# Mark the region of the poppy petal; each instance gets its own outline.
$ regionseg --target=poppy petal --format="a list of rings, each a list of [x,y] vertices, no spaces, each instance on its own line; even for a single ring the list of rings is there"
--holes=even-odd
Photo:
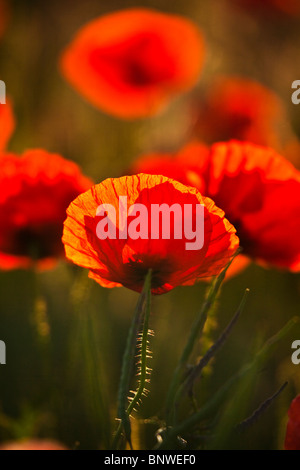
[[[292,402],[289,409],[288,414],[289,417],[287,425],[285,440],[284,446],[285,450],[300,450],[300,395],[298,395]]]
[[[236,227],[241,240],[241,245],[244,249],[244,253],[267,264],[296,271],[300,270],[300,249],[299,245],[300,227],[300,172],[290,163],[271,149],[244,142],[230,141],[232,142],[215,144],[211,150],[209,183],[207,189],[208,194],[220,205],[221,204],[230,220]]]
[[[92,181],[81,174],[78,166],[56,154],[52,154],[40,149],[26,151],[21,157],[13,154],[1,154],[0,159],[0,183],[1,187],[0,202],[0,265],[1,269],[27,268],[34,263],[41,269],[52,267],[56,258],[63,255],[63,247],[61,239],[65,211],[69,204],[78,194],[92,186]]]
[[[224,213],[208,198],[203,198],[197,190],[183,185],[174,180],[161,176],[153,176],[145,174],[141,174],[106,180],[77,197],[70,205],[67,211],[68,216],[64,224],[63,240],[67,258],[79,265],[90,269],[90,276],[102,285],[108,287],[122,285],[137,291],[141,291],[145,275],[152,268],[153,293],[160,294],[168,291],[179,285],[196,282],[199,278],[216,275],[224,267],[238,247],[238,240],[234,228],[224,217]],[[193,249],[186,249],[187,231],[181,232],[182,236],[175,235],[177,224],[188,204],[192,207],[203,206],[203,216],[204,238],[203,245]],[[162,201],[169,207],[174,209],[174,226],[165,237],[160,231],[158,236],[152,236],[153,218],[152,208],[160,205]],[[114,236],[108,236],[101,239],[97,237],[97,225],[101,219],[96,215],[99,206],[114,210]],[[143,224],[146,228],[142,235],[134,236],[130,234],[130,226],[136,219],[130,217],[130,210],[136,206],[142,215],[139,221],[140,231]],[[120,211],[120,196],[126,197],[127,233],[122,228],[124,221]]]
[[[142,8],[133,8],[105,15],[90,22],[79,31],[71,43],[62,54],[60,64],[63,75],[82,95],[94,105],[108,113],[124,118],[146,117],[159,112],[174,95],[187,90],[197,83],[203,60],[203,42],[202,35],[196,26],[189,20],[182,17]]]
[[[283,135],[286,128],[285,110],[282,102],[275,92],[256,81],[242,76],[219,76],[210,85],[197,105],[193,104],[193,108],[196,122],[194,132],[197,138],[211,144],[215,142],[226,141],[232,139],[249,141],[256,144],[269,146],[281,150],[283,146],[284,137]]]
[[[233,140],[228,142],[215,143],[208,151],[202,144],[188,146],[189,151],[181,150],[178,154],[170,155],[153,155],[139,158],[133,165],[133,169],[176,178],[180,182],[194,186],[201,190],[201,193],[213,199],[218,207],[224,210],[227,218],[236,228],[244,254],[264,265],[296,271],[300,271],[300,248],[299,244],[300,230],[300,173],[293,165],[270,148]],[[185,156],[183,161],[181,155]]]
[[[0,104],[0,151],[4,151],[7,147],[9,141],[14,131],[15,127],[15,120],[13,112],[11,103],[9,99],[6,99],[6,104]]]

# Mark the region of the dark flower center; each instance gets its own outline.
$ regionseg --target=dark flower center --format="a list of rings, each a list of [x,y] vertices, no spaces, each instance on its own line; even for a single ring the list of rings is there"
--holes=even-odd
[[[1,251],[7,254],[18,256],[26,256],[37,260],[50,257],[55,257],[61,255],[63,252],[63,246],[60,240],[62,229],[61,225],[54,224],[41,227],[26,227],[16,230],[12,237],[6,240],[3,247],[1,245]]]
[[[91,55],[91,61],[92,65],[101,76],[112,83],[122,82],[130,86],[139,87],[145,87],[161,83],[172,79],[175,73],[175,66],[172,58],[165,48],[161,40],[153,34],[147,33],[143,33],[127,40],[122,43],[110,46],[93,51]]]
[[[147,274],[150,269],[152,270],[151,283],[152,289],[156,289],[162,287],[170,277],[174,270],[171,265],[169,261],[164,259],[159,259],[161,260],[156,260],[151,263],[149,262],[131,261],[124,266],[124,276],[127,281],[131,284],[136,285],[142,288]]]

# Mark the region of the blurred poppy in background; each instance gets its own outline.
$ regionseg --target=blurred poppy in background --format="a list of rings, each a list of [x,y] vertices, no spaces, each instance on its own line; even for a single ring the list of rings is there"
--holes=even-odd
[[[300,172],[289,162],[269,148],[255,145],[251,143],[234,141],[213,144],[209,151],[201,144],[188,146],[176,155],[164,157],[151,155],[142,157],[134,163],[130,173],[143,172],[175,177],[182,182],[196,187],[203,194],[213,199],[217,205],[224,210],[227,218],[236,228],[244,254],[264,264],[296,271],[300,271]]]
[[[230,139],[245,140],[260,145],[265,145],[280,150],[282,145],[280,133],[282,133],[282,124],[286,125],[284,107],[279,97],[273,92],[258,82],[247,78],[235,76],[218,76],[209,86],[200,102],[194,108],[193,112],[196,116],[195,135],[200,139],[208,143],[212,143]]]
[[[63,238],[67,258],[79,265],[90,269],[90,276],[103,286],[107,287],[124,286],[141,292],[148,269],[152,269],[152,292],[157,295],[167,292],[179,285],[194,284],[199,278],[217,275],[237,249],[239,242],[234,228],[224,217],[224,213],[208,198],[204,198],[195,188],[187,187],[166,177],[141,174],[114,179],[109,179],[95,186],[72,202],[67,211],[68,216],[65,222]],[[165,238],[161,236],[154,238],[150,232],[152,225],[152,206],[159,205],[163,202],[170,208],[175,204],[182,209],[180,216],[174,215],[174,226],[182,216],[185,204],[192,205],[192,219],[198,223],[196,215],[196,205],[205,205],[202,224],[204,236],[202,249],[186,250],[186,243],[190,241],[184,232],[181,237],[176,236],[174,227],[170,227],[170,236]],[[121,219],[117,216],[115,222],[118,235],[114,238],[109,236],[105,239],[97,238],[96,228],[100,218],[96,217],[97,207],[103,204],[111,204],[119,215],[120,205],[119,196],[127,196],[127,209],[134,204],[143,205],[147,211],[146,216],[141,212],[140,224],[146,224],[146,235],[141,237],[121,236]]]
[[[300,395],[298,395],[292,402],[289,409],[288,414],[289,419],[287,424],[285,440],[284,446],[285,450],[300,450]]]
[[[92,181],[82,175],[78,166],[74,163],[66,160],[60,156],[39,149],[26,151],[21,157],[9,153],[0,155],[0,184],[1,188],[0,201],[0,269],[26,268],[36,263],[41,267],[46,267],[64,253],[61,238],[66,209],[71,201],[79,194],[92,186]]]
[[[206,188],[206,183],[204,179],[210,151],[210,147],[206,144],[194,141],[185,146],[176,153],[172,154],[163,152],[159,153],[153,153],[142,156],[134,161],[131,166],[129,173],[132,174],[144,173],[149,174],[166,176],[180,182],[185,185],[196,187],[201,194]]]
[[[12,107],[10,100],[6,99],[6,104],[0,104],[0,152],[6,149],[9,141],[14,131],[15,127],[15,120]]]
[[[38,451],[45,450],[68,450],[67,448],[58,442],[53,440],[39,439],[25,439],[27,440],[9,441],[0,446],[0,450],[40,450]]]
[[[202,67],[204,51],[202,34],[193,22],[183,17],[140,8],[141,9],[129,9],[108,14],[92,21],[83,27],[63,52],[60,63],[63,75],[88,101],[105,112],[121,118],[135,118],[151,116],[162,110],[169,100],[179,93],[186,91],[196,84]]]

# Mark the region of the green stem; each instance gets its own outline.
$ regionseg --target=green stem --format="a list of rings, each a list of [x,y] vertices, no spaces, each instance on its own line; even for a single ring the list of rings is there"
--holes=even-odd
[[[233,258],[215,280],[212,281],[209,291],[200,311],[195,320],[192,326],[188,340],[174,372],[170,387],[167,395],[166,406],[167,424],[174,424],[174,402],[177,390],[180,383],[187,364],[187,362],[194,348],[195,343],[201,334],[203,330],[208,314],[215,300],[226,274],[227,270],[234,258]]]
[[[149,370],[147,366],[147,360],[149,352],[147,346],[149,327],[149,322],[151,307],[151,292],[150,285],[146,293],[146,305],[144,322],[142,336],[141,340],[140,369],[140,376],[139,385],[137,390],[130,404],[127,409],[127,414],[130,415],[133,410],[138,403],[145,392],[146,384],[148,380],[147,377]]]
[[[295,325],[298,321],[297,317],[290,320],[280,331],[268,340],[255,356],[254,360],[242,367],[240,371],[230,378],[199,411],[188,418],[173,428],[169,429],[164,440],[157,447],[157,449],[167,449],[172,448],[177,440],[177,436],[189,430],[198,423],[203,420],[208,418],[213,411],[218,407],[226,397],[229,391],[237,382],[254,368],[260,367],[268,355],[273,345],[283,338]]]
[[[200,376],[203,369],[216,354],[223,345],[228,337],[233,327],[237,321],[240,315],[244,309],[249,292],[249,289],[246,289],[244,295],[240,304],[233,318],[229,324],[218,339],[194,367],[191,372],[179,388],[177,392],[174,400],[176,406],[182,396],[187,393],[191,391],[198,376]]]
[[[145,353],[142,346],[141,355],[141,379],[139,388],[132,402],[127,406],[130,385],[130,381],[134,367],[136,343],[139,329],[144,316],[144,324],[142,340],[142,345],[143,347],[145,329],[146,327],[146,335],[148,332],[148,323],[150,311],[151,285],[151,269],[146,276],[143,290],[139,297],[130,329],[128,335],[123,359],[118,398],[118,416],[120,422],[114,437],[112,445],[112,449],[117,449],[119,445],[119,442],[123,429],[127,440],[131,446],[131,429],[129,417],[132,410],[144,391],[141,386],[145,380],[143,368],[147,353],[147,348]],[[145,299],[146,301],[146,309],[145,306]]]

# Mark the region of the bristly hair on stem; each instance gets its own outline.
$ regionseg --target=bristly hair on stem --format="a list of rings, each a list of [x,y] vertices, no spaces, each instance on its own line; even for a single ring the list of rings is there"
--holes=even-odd
[[[154,333],[149,328],[149,320],[151,308],[151,284],[152,272],[149,270],[146,277],[143,290],[139,297],[135,312],[128,335],[123,360],[118,397],[118,415],[119,423],[111,448],[118,450],[121,436],[123,431],[126,440],[132,449],[131,436],[131,430],[130,415],[135,408],[140,402],[142,397],[148,392],[145,386],[149,381],[149,374],[148,359],[149,355],[148,342],[148,337]],[[140,350],[138,355],[139,359],[139,367],[138,372],[140,375],[138,387],[131,400],[129,396],[130,392],[130,381],[135,364],[136,357],[137,341],[139,341],[138,346]],[[143,325],[141,334],[140,332],[141,325]]]
[[[133,396],[127,409],[128,417],[135,409],[135,407],[141,403],[142,396],[146,396],[149,392],[146,388],[146,386],[150,381],[151,369],[148,365],[148,359],[152,357],[152,353],[149,349],[149,337],[153,335],[153,330],[149,330],[149,321],[151,309],[151,284],[146,290],[145,310],[143,326],[141,333],[137,337],[139,353],[137,357],[139,359],[137,363],[138,367],[138,375],[139,377],[138,386],[134,396]]]

